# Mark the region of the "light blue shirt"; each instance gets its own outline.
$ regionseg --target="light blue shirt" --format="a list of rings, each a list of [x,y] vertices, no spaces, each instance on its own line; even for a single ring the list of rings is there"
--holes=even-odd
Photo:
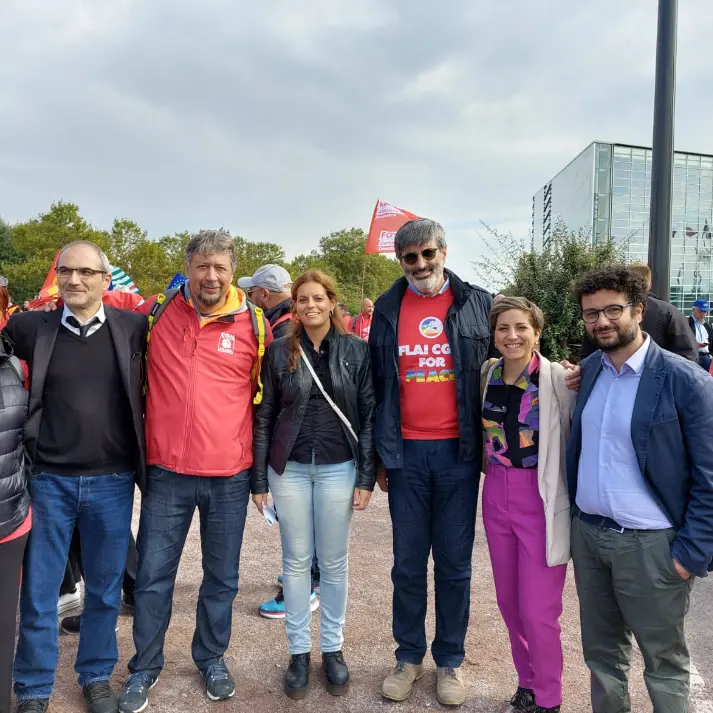
[[[576,504],[582,512],[611,518],[625,528],[650,530],[670,529],[671,524],[652,496],[641,474],[631,438],[631,424],[635,401],[650,342],[648,335],[643,345],[627,360],[618,374],[607,353],[602,356],[602,369],[595,383],[582,414],[582,445],[579,464]]]

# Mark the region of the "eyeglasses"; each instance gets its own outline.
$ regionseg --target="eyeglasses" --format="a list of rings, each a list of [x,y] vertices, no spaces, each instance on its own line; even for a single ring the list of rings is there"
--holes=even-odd
[[[81,279],[85,280],[90,279],[96,275],[105,275],[107,274],[105,270],[97,270],[89,268],[72,268],[61,266],[56,268],[57,278],[68,279],[75,271]]]
[[[420,252],[412,252],[403,254],[400,259],[409,265],[415,265],[418,261],[419,257],[422,256],[426,262],[434,259],[438,253],[438,249],[434,248],[427,248]]]
[[[627,307],[632,306],[632,303],[628,303],[624,305],[609,305],[602,309],[591,309],[583,310],[581,314],[585,323],[592,324],[596,323],[602,313],[608,320],[615,321],[621,318],[624,308]]]

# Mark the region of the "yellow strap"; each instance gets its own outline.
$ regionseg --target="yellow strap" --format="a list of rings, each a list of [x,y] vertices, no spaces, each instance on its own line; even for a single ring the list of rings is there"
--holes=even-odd
[[[253,401],[253,405],[258,405],[262,402],[263,394],[263,386],[261,376],[262,361],[265,351],[265,321],[263,315],[263,311],[260,307],[255,307],[255,313],[257,321],[258,357],[256,366],[257,368],[257,391]]]
[[[150,340],[151,333],[155,320],[154,312],[156,311],[153,306],[148,315],[148,326],[146,338],[147,348],[145,354],[145,367],[144,394],[146,394],[148,389],[148,347]],[[156,304],[161,305],[166,299],[166,293],[161,293],[157,295]]]

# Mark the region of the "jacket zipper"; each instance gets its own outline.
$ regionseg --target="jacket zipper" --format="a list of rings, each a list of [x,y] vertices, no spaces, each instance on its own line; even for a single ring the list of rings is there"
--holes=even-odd
[[[195,381],[196,357],[198,346],[198,336],[193,337],[193,350],[190,359],[189,377],[186,404],[186,416],[187,424],[183,450],[179,467],[183,471],[185,467],[191,440],[193,417]]]

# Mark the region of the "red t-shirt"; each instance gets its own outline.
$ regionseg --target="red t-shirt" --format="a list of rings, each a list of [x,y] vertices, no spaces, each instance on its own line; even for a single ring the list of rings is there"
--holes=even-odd
[[[426,297],[419,295],[409,288],[405,294],[401,306],[398,335],[402,434],[406,440],[441,440],[459,437],[455,376],[451,352],[445,329],[446,316],[454,298],[450,288],[435,297]]]
[[[355,335],[368,342],[371,327],[373,319],[373,315],[367,315],[360,313],[355,320],[354,327],[354,331]]]

